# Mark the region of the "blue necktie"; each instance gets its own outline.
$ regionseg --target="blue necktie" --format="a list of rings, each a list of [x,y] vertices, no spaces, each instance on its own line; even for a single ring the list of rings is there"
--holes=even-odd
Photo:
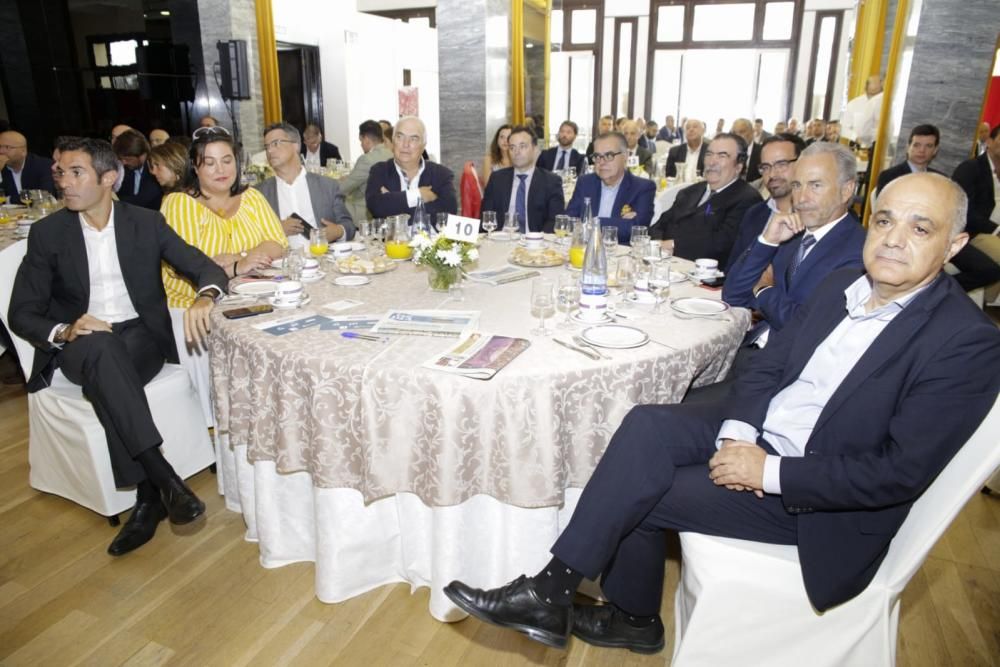
[[[137,169],[134,173],[134,180],[133,195],[137,195],[140,189],[141,175],[141,171]]]
[[[526,217],[526,184],[527,174],[518,174],[519,183],[515,198],[515,211],[518,221],[519,231],[523,233],[526,231],[527,222]]]
[[[789,268],[788,273],[789,283],[791,281],[805,257],[806,253],[810,247],[816,243],[816,238],[810,233],[803,234],[803,236],[798,250]]]
[[[566,169],[566,158],[567,154],[565,150],[560,150],[560,157],[556,167],[556,171],[560,171]]]

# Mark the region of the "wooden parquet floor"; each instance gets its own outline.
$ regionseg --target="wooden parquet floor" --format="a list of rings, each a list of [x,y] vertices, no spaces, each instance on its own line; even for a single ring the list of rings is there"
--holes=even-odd
[[[28,485],[26,398],[21,387],[0,386],[0,666],[96,665],[339,665],[371,667],[386,665],[467,666],[474,665],[669,665],[672,646],[656,657],[595,648],[574,640],[567,652],[551,650],[518,635],[471,620],[453,624],[438,623],[427,613],[428,590],[388,585],[343,603],[328,606],[314,599],[312,564],[298,564],[268,571],[259,565],[256,545],[244,541],[242,516],[226,511],[207,470],[190,482],[208,505],[207,520],[196,534],[177,535],[164,523],[153,541],[129,556],[114,560],[104,552],[115,531],[104,519],[65,500],[34,491]],[[903,595],[898,664],[908,667],[1000,665],[1000,497],[976,494],[935,549]],[[676,556],[669,563],[663,608],[669,617],[677,576]],[[668,638],[673,636],[673,620],[666,616]]]

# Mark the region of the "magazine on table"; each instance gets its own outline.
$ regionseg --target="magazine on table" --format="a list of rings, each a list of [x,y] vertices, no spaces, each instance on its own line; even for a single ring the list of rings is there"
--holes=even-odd
[[[536,277],[541,274],[536,270],[508,265],[494,269],[485,269],[468,272],[464,274],[469,280],[494,285],[498,285]]]
[[[523,339],[478,332],[474,332],[450,349],[424,363],[423,367],[461,375],[475,379],[488,380],[530,346],[530,341]]]
[[[431,310],[389,310],[371,330],[376,334],[424,335],[460,337],[474,330],[478,325],[480,311]]]

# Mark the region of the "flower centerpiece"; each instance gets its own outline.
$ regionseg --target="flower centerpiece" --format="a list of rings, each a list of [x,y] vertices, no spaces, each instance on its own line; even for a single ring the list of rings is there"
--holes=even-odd
[[[478,251],[474,243],[453,240],[441,235],[432,241],[425,233],[416,233],[410,243],[414,250],[414,263],[429,267],[428,281],[431,289],[438,291],[446,291],[453,285],[460,281],[463,265],[475,262],[478,258]]]
[[[269,164],[259,164],[251,163],[246,166],[244,170],[245,174],[256,181],[254,184],[258,184],[275,175]]]

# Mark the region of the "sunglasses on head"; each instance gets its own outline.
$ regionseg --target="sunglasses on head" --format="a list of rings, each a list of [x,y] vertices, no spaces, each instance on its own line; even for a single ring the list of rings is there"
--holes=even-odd
[[[196,140],[203,137],[220,136],[230,136],[230,132],[225,127],[219,126],[213,126],[209,127],[201,127],[195,130],[192,135],[192,139]]]

